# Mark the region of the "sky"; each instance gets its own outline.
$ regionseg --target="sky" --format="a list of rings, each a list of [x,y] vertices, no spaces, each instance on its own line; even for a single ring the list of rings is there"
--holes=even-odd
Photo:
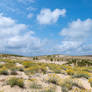
[[[0,0],[0,53],[11,54],[15,54],[27,56],[31,56],[46,55],[55,54],[74,55],[92,55],[92,0]]]

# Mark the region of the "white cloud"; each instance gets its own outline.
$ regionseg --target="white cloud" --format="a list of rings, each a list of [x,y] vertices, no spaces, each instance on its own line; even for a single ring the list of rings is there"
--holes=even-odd
[[[6,51],[4,50],[14,53],[19,54],[19,53],[23,54],[27,54],[31,53],[31,55],[34,54],[30,52],[35,49],[36,50],[41,49],[41,48],[45,43],[47,41],[43,40],[43,42],[40,38],[36,37],[34,32],[29,30],[27,25],[23,24],[19,24],[14,20],[8,17],[4,17],[3,15],[0,15],[0,50],[2,51]]]
[[[28,19],[29,17],[29,19],[33,17],[33,13],[29,13],[27,16]]]
[[[41,13],[37,16],[37,21],[41,24],[47,24],[56,23],[58,20],[60,16],[65,16],[66,12],[66,10],[64,9],[56,9],[53,11],[52,11],[49,9],[43,9],[39,12]]]
[[[58,46],[59,49],[61,49],[61,51],[66,51],[72,49],[77,49],[79,46],[80,48],[81,42],[73,41],[62,41],[61,45]]]
[[[90,19],[86,19],[88,20],[83,21],[79,19],[75,21],[74,20],[71,24],[70,22],[68,26],[69,27],[62,29],[60,34],[63,36],[66,36],[70,38],[71,39],[76,39],[76,38],[80,40],[82,37],[82,39],[86,39],[90,34],[92,27],[92,20]]]
[[[29,3],[34,3],[36,1],[34,0],[17,0],[20,2],[24,4]]]
[[[65,50],[66,51],[67,50],[76,51],[80,50],[79,54],[80,53],[82,52],[81,50],[84,50],[84,46],[85,47],[88,47],[83,45],[91,44],[92,44],[92,43],[90,43],[92,40],[91,38],[92,36],[91,37],[92,31],[92,19],[87,19],[83,21],[79,19],[75,21],[74,21],[70,23],[69,23],[67,27],[62,29],[60,33],[61,36],[63,36],[63,38],[62,42],[59,46],[59,47],[61,50]],[[83,51],[84,52],[86,51]]]
[[[0,27],[4,26],[4,24],[7,24],[5,26],[9,26],[14,24],[16,22],[10,18],[5,17],[1,17],[4,15],[2,14],[0,14]]]

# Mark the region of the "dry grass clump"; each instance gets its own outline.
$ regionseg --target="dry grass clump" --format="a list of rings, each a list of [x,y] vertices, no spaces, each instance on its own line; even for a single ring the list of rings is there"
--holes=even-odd
[[[24,61],[23,63],[25,70],[24,68],[25,73],[29,74],[42,73],[46,73],[47,69],[45,65],[44,64],[36,63],[35,63],[31,61]]]
[[[79,78],[83,77],[87,79],[91,77],[91,73],[84,71],[77,71],[73,77],[78,78]]]
[[[39,92],[56,92],[56,86],[55,85],[51,86],[53,85],[49,85],[49,87],[47,87],[41,91]]]
[[[45,80],[50,83],[52,83],[58,85],[59,85],[62,80],[58,75],[54,74],[49,74],[47,78]]]
[[[35,78],[30,78],[29,81],[32,82],[39,81]]]
[[[73,79],[70,77],[66,78],[61,82],[61,84],[62,92],[69,92],[67,91],[72,90],[73,87],[78,87],[80,89],[84,89],[84,88],[81,82],[77,79]]]
[[[61,73],[62,67],[61,69],[61,65],[53,64],[48,64],[49,69],[53,71],[55,73]]]
[[[16,67],[18,71],[24,72],[22,71],[24,71],[24,67]]]
[[[16,85],[22,88],[24,87],[24,80],[19,78],[13,77],[11,78],[9,78],[8,82],[7,80],[7,84],[11,86],[12,87]]]
[[[0,67],[0,74],[3,75],[8,75],[9,73],[8,74],[8,69],[6,67],[2,67],[1,69]]]
[[[8,62],[3,65],[8,69],[10,69],[16,67],[15,63],[11,62]]]
[[[33,82],[31,82],[30,87],[30,88],[37,89],[42,89],[42,85],[38,83],[35,81]]]
[[[72,69],[67,69],[66,71],[68,75],[74,75],[75,71]]]
[[[34,62],[30,61],[25,61],[21,64],[23,64],[25,68],[29,68],[30,66],[34,66],[36,64]]]
[[[71,78],[70,77],[65,79],[64,79],[62,83],[61,84],[62,90],[61,88],[62,92],[67,92],[72,89],[72,84],[73,82]]]

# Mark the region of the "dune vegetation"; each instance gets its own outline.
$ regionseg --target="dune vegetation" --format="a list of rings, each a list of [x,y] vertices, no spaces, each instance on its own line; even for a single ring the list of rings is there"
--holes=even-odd
[[[91,92],[92,90],[92,61],[91,59],[79,58],[81,57],[73,58],[68,58],[62,57],[64,58],[52,56],[45,56],[38,58],[40,57],[31,57],[29,60],[29,56],[27,59],[24,59],[25,57],[11,56],[5,57],[7,56],[4,56],[0,57],[0,92],[36,92]],[[46,62],[42,62],[43,58],[45,61]],[[64,62],[65,63],[60,63],[60,62]],[[53,62],[52,60],[51,58],[53,58]]]

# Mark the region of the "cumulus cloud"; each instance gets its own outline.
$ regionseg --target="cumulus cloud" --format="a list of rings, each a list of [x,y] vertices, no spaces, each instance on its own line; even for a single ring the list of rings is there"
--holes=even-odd
[[[60,16],[65,16],[66,12],[66,9],[56,9],[53,11],[52,11],[49,9],[43,9],[41,10],[39,15],[37,15],[37,21],[41,24],[47,24],[56,23],[58,20]]]
[[[60,35],[64,37],[64,39],[63,39],[61,44],[59,46],[60,49],[63,50],[69,50],[73,51],[71,50],[76,51],[80,50],[80,54],[82,51],[84,52],[88,50],[84,49],[84,47],[88,47],[84,45],[91,44],[92,44],[92,43],[89,43],[92,41],[91,37],[92,31],[92,19],[88,19],[81,21],[83,20],[77,19],[77,20],[70,23],[69,23],[67,27],[62,29],[60,33]]]
[[[63,29],[62,30],[60,34],[64,36],[66,36],[70,38],[76,39],[76,38],[80,40],[82,38],[83,39],[87,39],[90,34],[92,27],[92,20],[90,19],[85,20],[83,21],[79,19],[75,21],[74,21],[71,23],[69,23],[68,27]]]
[[[81,42],[73,41],[62,41],[61,45],[58,46],[59,49],[61,49],[61,51],[66,51],[72,49],[77,49],[81,44]]]
[[[33,55],[32,50],[36,49],[34,50],[40,50],[43,45],[44,47],[44,45],[46,41],[44,39],[43,42],[40,38],[36,37],[34,32],[29,30],[28,26],[24,24],[19,24],[14,20],[12,18],[6,17],[2,15],[0,15],[0,49],[1,51],[5,51],[5,50],[10,52],[18,54],[22,54],[26,55],[27,54],[29,55],[31,53],[32,56],[32,53]]]

